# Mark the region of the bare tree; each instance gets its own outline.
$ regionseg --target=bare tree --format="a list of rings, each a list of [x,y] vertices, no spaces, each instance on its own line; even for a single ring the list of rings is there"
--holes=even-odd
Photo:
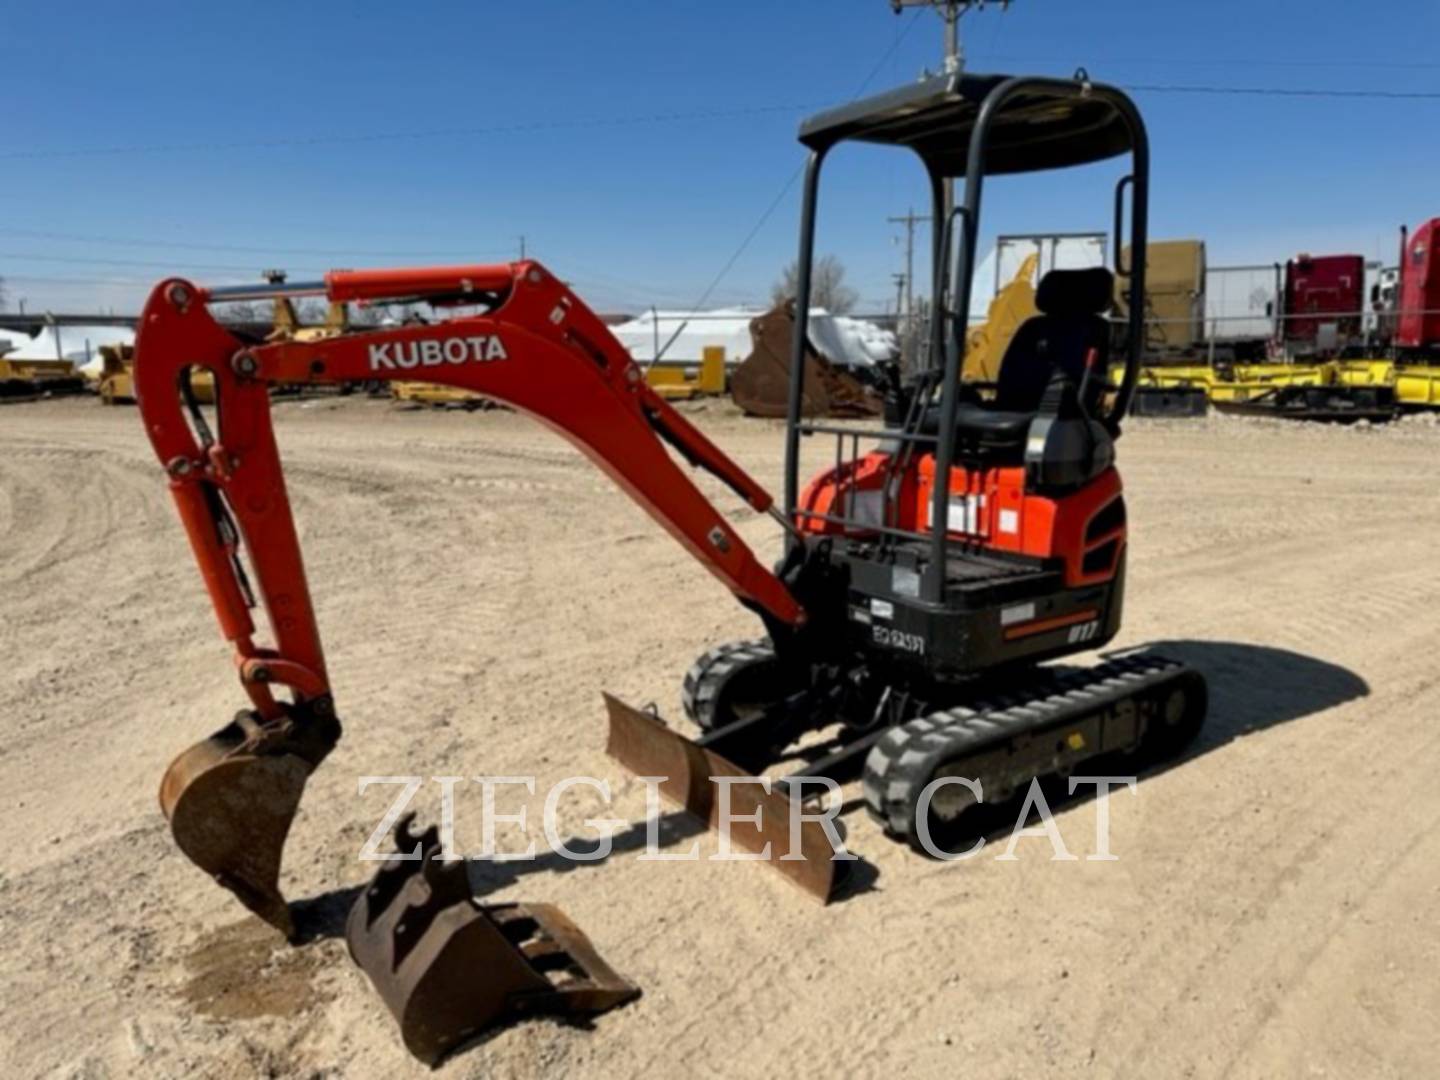
[[[381,325],[386,315],[386,311],[383,307],[372,304],[352,304],[349,308],[349,321],[352,326],[361,327],[371,327]]]
[[[833,255],[825,255],[814,261],[811,271],[810,305],[821,307],[834,314],[845,314],[853,310],[859,298],[858,292],[844,283],[846,270],[842,262]],[[778,303],[793,300],[797,295],[798,263],[792,262],[784,268],[780,279],[772,288],[772,301]]]
[[[220,323],[239,324],[248,324],[270,321],[270,305],[249,301],[231,301],[215,305],[211,309],[212,314]]]
[[[297,317],[302,325],[315,325],[323,323],[328,315],[328,306],[324,301],[314,298],[301,299],[295,306]]]

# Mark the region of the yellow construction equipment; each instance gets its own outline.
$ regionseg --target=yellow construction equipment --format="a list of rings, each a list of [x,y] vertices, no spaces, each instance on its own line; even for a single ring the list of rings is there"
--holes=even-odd
[[[348,329],[348,313],[345,303],[328,303],[326,317],[323,323],[317,326],[303,325],[290,297],[276,297],[273,303],[272,329],[266,340],[273,341],[298,341],[307,342],[323,340],[338,336]]]
[[[1025,258],[1011,281],[994,296],[988,308],[986,321],[968,331],[962,379],[968,382],[993,382],[997,380],[1001,363],[1012,338],[1020,325],[1037,314],[1034,279],[1038,263],[1038,254],[1031,254]]]
[[[266,337],[267,341],[295,341],[310,342],[323,340],[343,334],[348,326],[348,316],[345,304],[331,303],[328,307],[325,321],[317,326],[304,326],[291,300],[284,296],[274,299],[271,330]],[[102,368],[96,387],[102,404],[109,405],[135,403],[133,379],[135,347],[125,344],[99,346]],[[198,402],[211,405],[215,401],[214,380],[207,370],[192,371],[191,387]],[[284,281],[283,275],[270,274],[270,280]]]
[[[420,381],[393,381],[390,386],[391,397],[397,401],[444,408],[462,409],[468,411],[488,408],[491,404],[480,395],[460,387]]]
[[[85,392],[85,380],[71,361],[59,359],[51,360],[26,359],[0,356],[0,400],[13,402],[51,395],[65,395]]]
[[[652,363],[645,371],[647,383],[661,396],[669,400],[690,400],[697,397],[724,395],[727,386],[725,350],[723,346],[705,346],[702,351],[702,359],[695,377],[690,376],[687,366],[680,364]]]
[[[1309,363],[1274,362],[1253,364],[1159,365],[1142,369],[1141,384],[1161,394],[1167,391],[1203,391],[1211,403],[1223,411],[1311,420],[1349,421],[1357,419],[1381,421],[1393,418],[1397,406],[1440,406],[1440,368],[1426,369],[1404,368],[1387,361],[1368,360]]]
[[[1440,408],[1440,366],[1399,364],[1391,360],[1362,359],[1336,362],[1337,379],[1340,385],[1393,387],[1398,404],[1403,408],[1418,409]]]
[[[1395,369],[1394,385],[1397,402],[1404,408],[1440,408],[1440,366],[1406,366]]]
[[[136,400],[133,377],[135,350],[130,344],[101,345],[98,350],[102,361],[102,368],[96,387],[102,405],[134,404]],[[215,400],[214,379],[208,371],[202,369],[192,372],[191,387],[197,401],[203,404],[213,404]]]
[[[1245,401],[1261,393],[1283,386],[1338,386],[1334,363],[1303,364],[1283,363],[1263,363],[1259,364],[1226,364],[1154,365],[1142,369],[1140,381],[1143,386],[1165,389],[1196,387],[1204,389],[1212,402],[1228,402]]]
[[[661,397],[673,401],[685,401],[700,397],[724,395],[727,385],[726,353],[722,346],[705,346],[699,368],[681,363],[654,363],[644,370],[646,381]],[[444,407],[473,409],[486,407],[486,399],[470,391],[455,387],[416,381],[392,382],[392,393],[395,400]]]
[[[397,401],[442,407],[459,408],[473,410],[487,407],[487,402],[482,396],[460,388],[416,381],[391,383],[391,395]]]
[[[133,382],[134,348],[130,344],[101,345],[99,349],[102,365],[97,385],[100,400],[103,405],[133,404],[135,400]]]
[[[40,396],[39,388],[32,380],[21,375],[17,365],[0,357],[0,403],[15,403],[34,400]]]
[[[1186,239],[1179,240],[1152,241],[1146,245],[1146,284],[1145,293],[1146,349],[1148,353],[1173,356],[1190,352],[1204,343],[1206,252],[1204,241]],[[1122,320],[1127,313],[1123,279],[1117,279],[1115,316]],[[1123,257],[1126,265],[1130,263],[1131,251],[1126,247]]]

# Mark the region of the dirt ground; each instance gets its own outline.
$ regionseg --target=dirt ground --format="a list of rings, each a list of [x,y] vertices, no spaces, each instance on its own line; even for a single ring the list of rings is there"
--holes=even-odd
[[[558,902],[645,996],[584,1030],[541,1020],[515,1025],[443,1066],[441,1077],[719,1075],[1412,1077],[1440,1072],[1433,1020],[1440,1012],[1440,727],[1440,615],[1440,427],[1409,420],[1386,429],[1338,430],[1216,418],[1200,422],[1135,423],[1120,446],[1133,535],[1123,646],[1149,642],[1204,669],[1213,687],[1212,721],[1189,758],[1110,798],[1112,862],[1092,861],[1098,802],[1075,802],[1056,817],[1075,862],[1054,861],[1043,836],[1021,840],[1015,861],[927,862],[885,839],[860,809],[845,814],[850,843],[871,865],[869,885],[824,910],[761,865],[640,861],[624,842],[606,862],[567,865],[553,858],[474,869],[490,898]],[[14,1076],[424,1076],[338,935],[346,903],[371,869],[357,854],[397,789],[357,790],[363,775],[538,775],[540,790],[573,773],[609,779],[614,801],[572,791],[562,805],[564,829],[588,836],[585,817],[645,818],[644,790],[604,756],[601,688],[679,719],[680,675],[699,651],[758,629],[722,588],[562,441],[514,414],[404,411],[376,401],[282,403],[277,420],[346,738],[313,780],[290,841],[283,884],[321,940],[289,949],[173,850],[154,793],[172,755],[223,724],[243,699],[137,414],[86,400],[0,409],[0,786],[10,837],[0,861],[0,1058]],[[729,453],[779,489],[781,429],[711,406],[697,420]],[[480,787],[459,788],[456,837],[465,851],[479,846]],[[769,557],[779,547],[772,522],[736,508],[736,526]],[[440,789],[428,783],[416,804],[433,815]],[[502,846],[521,847],[517,828],[501,828]],[[528,798],[511,788],[502,810]]]

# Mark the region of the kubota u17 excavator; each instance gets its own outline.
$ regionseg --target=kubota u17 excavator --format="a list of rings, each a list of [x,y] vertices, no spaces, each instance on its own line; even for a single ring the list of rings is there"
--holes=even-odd
[[[259,915],[289,934],[292,918],[277,885],[282,847],[307,777],[335,746],[341,732],[271,424],[269,390],[277,384],[419,378],[473,390],[538,418],[576,445],[761,619],[766,636],[707,652],[684,679],[685,709],[704,734],[693,743],[655,718],[610,699],[610,753],[700,813],[713,812],[708,777],[761,771],[810,731],[839,725],[836,748],[804,769],[807,776],[863,776],[864,801],[890,834],[914,842],[958,819],[974,801],[969,789],[946,784],[928,801],[920,796],[936,778],[979,779],[988,800],[1108,751],[1175,750],[1198,730],[1207,706],[1204,679],[1179,663],[1142,654],[1061,672],[1041,662],[1105,645],[1120,628],[1128,526],[1114,449],[1142,360],[1144,264],[1119,265],[1121,251],[1145,252],[1149,153],[1142,119],[1127,95],[1079,74],[1075,80],[954,74],[928,80],[812,117],[800,129],[809,157],[802,220],[783,503],[779,503],[651,388],[627,352],[564,283],[538,263],[427,269],[334,271],[318,284],[211,290],[174,278],[157,285],[142,315],[136,370],[139,401],[251,707],[170,765],[160,796],[180,848]],[[930,367],[893,390],[883,430],[801,420],[800,409],[819,178],[829,151],[850,140],[908,148],[920,157],[933,184],[937,229]],[[965,330],[985,177],[1087,164],[1127,154],[1133,166],[1115,187],[1116,272],[1129,281],[1124,356],[1111,358],[1113,277],[1107,268],[1051,272],[1037,285],[1037,315],[1018,328],[993,384],[962,383]],[[208,303],[303,293],[342,302],[426,302],[437,315],[430,323],[348,331],[324,341],[245,342],[214,321]],[[768,568],[676,462],[672,449],[785,530],[785,556]],[[807,821],[801,858],[771,863],[822,898],[835,887],[834,837]],[[750,839],[788,850],[785,809],[796,782],[781,780],[749,807],[773,812]],[[212,373],[219,427],[211,431],[186,388],[194,368]],[[834,464],[801,486],[801,445],[834,442]],[[964,177],[964,199],[944,217],[944,178]],[[262,642],[249,613],[258,599],[268,616],[270,636]]]

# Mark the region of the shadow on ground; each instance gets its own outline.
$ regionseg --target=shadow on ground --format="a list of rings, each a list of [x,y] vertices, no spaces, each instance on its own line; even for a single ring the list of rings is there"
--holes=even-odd
[[[467,872],[474,896],[479,900],[535,874],[560,873],[584,873],[601,867],[613,857],[645,852],[653,830],[656,850],[670,852],[709,831],[706,825],[684,811],[671,811],[652,821],[635,822],[612,834],[609,855],[581,862],[553,851],[538,854],[534,859],[522,861],[497,861],[472,858],[467,861]],[[291,908],[299,940],[305,942],[343,936],[348,912],[364,887],[351,886],[293,902]],[[859,857],[842,864],[842,873],[831,903],[842,902],[869,890],[879,876],[873,865]],[[595,850],[593,837],[571,838],[565,844],[574,851],[584,853]]]
[[[1342,666],[1282,648],[1221,641],[1175,640],[1104,654],[1106,659],[1119,656],[1160,657],[1180,661],[1204,675],[1208,686],[1209,706],[1206,721],[1198,736],[1178,755],[1158,760],[1144,753],[1102,755],[1084,762],[1080,774],[1087,776],[1135,776],[1139,782],[1179,767],[1239,739],[1369,695],[1370,687],[1361,676]],[[948,852],[966,851],[982,837],[988,843],[1006,839],[1015,827],[1027,793],[1021,791],[1005,801],[973,808],[951,829],[935,837],[937,849]],[[1097,797],[1097,786],[1088,783],[1071,794],[1067,778],[1051,777],[1040,782],[1045,801],[1051,812],[1081,805]],[[1027,823],[1038,821],[1038,815],[1031,814]]]
[[[1210,699],[1208,720],[1196,740],[1178,757],[1156,762],[1140,754],[1117,754],[1089,760],[1084,775],[1138,776],[1140,780],[1180,766],[1239,738],[1305,717],[1367,695],[1370,688],[1361,677],[1344,667],[1285,649],[1232,642],[1181,640],[1156,643],[1115,655],[1164,657],[1185,663],[1206,676]],[[538,873],[584,873],[603,865],[609,858],[644,851],[653,829],[660,849],[670,851],[707,831],[703,823],[678,810],[651,822],[636,822],[612,835],[609,856],[580,862],[551,851],[524,862],[469,861],[470,884],[479,898]],[[984,805],[967,812],[949,835],[935,837],[940,849],[956,851],[970,847],[976,839],[996,840],[1010,833],[1025,799],[1022,791],[1006,802]],[[345,917],[359,890],[351,887],[295,903],[294,912],[300,934],[308,940],[343,935]],[[879,877],[875,866],[861,858],[850,864],[833,900],[843,901],[873,890]],[[1095,797],[1096,787],[1087,784],[1071,795],[1064,777],[1044,781],[1041,787],[1050,810],[1079,805]],[[575,851],[593,850],[593,838],[569,840]],[[863,800],[855,798],[844,803],[842,818],[862,808]],[[807,754],[790,757],[802,772]]]
[[[1133,651],[1130,655],[1155,655],[1179,660],[1204,674],[1210,689],[1210,713],[1204,729],[1182,762],[1216,748],[1240,736],[1262,731],[1369,695],[1371,689],[1362,677],[1347,668],[1283,648],[1218,641],[1179,640],[1154,643]]]

